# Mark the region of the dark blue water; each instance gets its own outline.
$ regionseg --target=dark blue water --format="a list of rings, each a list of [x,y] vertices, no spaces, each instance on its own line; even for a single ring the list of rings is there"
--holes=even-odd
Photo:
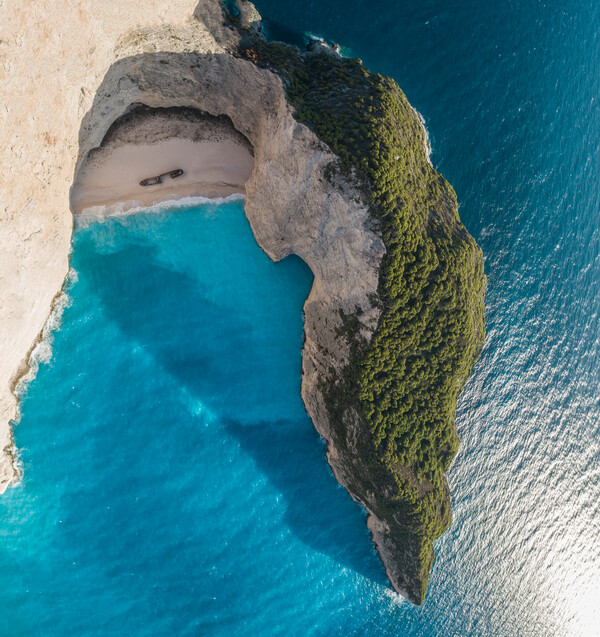
[[[360,56],[371,69],[394,76],[426,120],[433,144],[433,162],[457,190],[462,220],[484,250],[488,279],[486,348],[459,403],[457,423],[463,444],[449,474],[454,510],[453,525],[439,542],[426,604],[416,609],[391,592],[369,542],[362,513],[336,484],[325,465],[323,448],[298,398],[303,301],[312,283],[309,270],[295,259],[272,265],[255,244],[238,204],[132,217],[78,229],[72,264],[78,275],[53,346],[53,357],[29,386],[16,436],[26,470],[23,483],[0,498],[0,635],[298,635],[589,636],[600,635],[600,165],[598,147],[600,136],[600,5],[592,2],[393,2],[257,0],[270,34],[301,42],[308,32],[341,43],[347,54]]]

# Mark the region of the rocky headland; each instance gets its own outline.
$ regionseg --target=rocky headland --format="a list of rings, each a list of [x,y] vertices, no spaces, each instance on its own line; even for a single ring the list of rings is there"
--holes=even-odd
[[[337,479],[367,511],[369,528],[393,588],[415,603],[422,603],[433,558],[433,541],[447,528],[452,514],[445,474],[459,444],[453,420],[457,398],[483,343],[483,297],[485,282],[481,252],[459,221],[455,193],[428,161],[426,136],[420,120],[394,81],[366,71],[359,60],[346,60],[324,45],[304,52],[284,44],[267,42],[261,35],[260,17],[251,3],[241,0],[232,14],[217,0],[163,2],[146,0],[121,13],[82,0],[69,5],[67,17],[23,12],[17,21],[11,14],[2,24],[12,23],[0,46],[8,92],[0,148],[4,166],[0,217],[2,308],[0,312],[0,424],[3,451],[0,487],[4,488],[17,476],[9,424],[17,417],[16,382],[27,370],[27,360],[67,275],[73,212],[86,208],[78,198],[91,174],[125,148],[181,141],[202,145],[222,142],[251,156],[248,174],[232,186],[247,194],[245,209],[257,242],[274,261],[295,253],[308,264],[316,278],[305,306],[302,395],[308,414],[328,444],[327,459]],[[202,176],[167,195],[220,194],[214,186],[232,183],[202,157]],[[131,193],[111,189],[110,201],[131,200]],[[109,188],[109,182],[93,183],[95,190]]]

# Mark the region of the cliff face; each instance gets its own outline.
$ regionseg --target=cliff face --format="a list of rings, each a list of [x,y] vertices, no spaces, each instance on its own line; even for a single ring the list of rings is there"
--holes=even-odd
[[[240,2],[239,26],[231,16],[225,20],[218,0],[201,0],[186,27],[176,24],[187,3],[172,1],[159,27],[134,28],[125,22],[95,22],[87,37],[104,48],[99,62],[90,51],[81,61],[73,60],[61,86],[66,99],[79,104],[57,128],[47,120],[30,135],[21,120],[10,122],[26,147],[14,178],[26,196],[16,196],[14,186],[6,192],[1,219],[12,239],[7,247],[17,258],[17,266],[2,263],[2,293],[6,302],[0,324],[9,344],[0,373],[2,410],[0,416],[6,443],[2,486],[6,486],[13,473],[6,422],[15,416],[15,398],[7,391],[41,328],[66,273],[71,227],[67,188],[83,166],[90,151],[99,146],[112,124],[137,106],[194,108],[214,116],[226,115],[253,146],[255,162],[247,187],[246,213],[258,243],[274,261],[295,253],[308,264],[316,278],[305,306],[302,397],[316,428],[328,440],[328,460],[337,479],[369,512],[368,524],[393,587],[417,604],[422,601],[433,556],[431,541],[450,523],[448,492],[443,474],[453,455],[453,422],[443,424],[452,439],[439,438],[441,467],[424,474],[396,442],[382,450],[373,414],[381,412],[379,399],[368,402],[371,375],[384,384],[392,371],[415,364],[402,358],[401,336],[408,329],[402,325],[391,335],[385,331],[402,304],[385,285],[395,279],[398,229],[390,228],[385,206],[375,204],[379,197],[372,176],[332,138],[323,122],[314,118],[308,101],[322,89],[294,80],[313,62],[330,69],[346,65],[326,52],[312,53],[309,61],[296,52],[262,49],[257,13],[248,2]],[[462,342],[466,363],[456,370],[446,367],[453,388],[448,400],[455,401],[483,335],[481,325],[483,279],[480,254],[458,221],[453,192],[443,184],[415,212],[415,218],[431,219],[406,230],[422,237],[425,246],[431,233],[471,260],[472,280],[448,277],[439,264],[424,275],[434,290],[436,275],[464,293],[462,297],[473,320],[473,335]],[[406,139],[420,146],[414,160],[397,168],[419,190],[419,174],[436,181],[423,149],[425,139],[416,115],[407,104],[400,116],[410,124]],[[391,424],[393,410],[402,411],[398,396],[388,388],[382,393]],[[415,499],[430,502],[422,513],[413,507]],[[43,61],[35,80],[46,86]],[[385,360],[384,368],[373,371],[371,361]],[[416,349],[410,356],[423,358],[423,351]],[[43,170],[43,180],[32,178]],[[369,78],[361,65],[352,64]],[[447,307],[447,297],[437,303]],[[414,307],[410,297],[404,306]]]

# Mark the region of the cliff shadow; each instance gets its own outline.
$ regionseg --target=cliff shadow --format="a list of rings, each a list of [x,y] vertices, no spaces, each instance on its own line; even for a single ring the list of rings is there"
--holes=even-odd
[[[252,362],[257,355],[244,336],[253,326],[237,319],[222,336],[227,342],[228,357],[234,351],[235,359],[222,366],[214,350],[222,346],[221,341],[211,344],[206,335],[214,333],[214,325],[224,323],[223,308],[207,300],[205,286],[195,278],[169,268],[159,258],[156,246],[137,242],[123,250],[105,253],[85,248],[76,254],[77,270],[91,283],[107,315],[187,392],[203,401],[205,397],[222,394],[222,387],[234,386],[229,400],[236,402],[236,390],[227,370],[232,364],[245,375],[256,374]],[[259,470],[282,496],[285,508],[284,522],[293,534],[305,545],[373,581],[386,585],[385,573],[369,537],[364,516],[359,507],[335,480],[326,462],[324,445],[308,417],[295,421],[240,421],[234,418],[222,418],[226,432],[238,441],[243,451],[253,458]],[[116,278],[105,273],[124,273]]]
[[[259,469],[276,489],[282,493],[286,503],[284,519],[287,526],[305,545],[330,558],[336,563],[349,568],[370,580],[384,586],[388,585],[384,569],[377,555],[366,526],[366,517],[344,488],[337,484],[325,459],[325,445],[307,417],[307,424],[280,422],[263,422],[249,426],[230,420],[226,422],[227,431],[239,441],[243,449],[254,458]]]

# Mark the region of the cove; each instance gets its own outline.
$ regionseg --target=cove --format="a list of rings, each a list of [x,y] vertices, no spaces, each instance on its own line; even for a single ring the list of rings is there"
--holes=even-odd
[[[341,610],[348,591],[369,588],[385,599],[386,577],[371,545],[361,510],[336,483],[326,463],[324,446],[305,412],[300,396],[303,303],[313,282],[309,268],[295,256],[275,264],[258,248],[245,217],[242,200],[170,210],[157,210],[81,224],[74,232],[72,266],[76,273],[60,328],[54,335],[52,359],[28,386],[15,433],[25,471],[23,481],[0,500],[2,545],[0,556],[3,625],[14,635],[278,634],[282,629],[308,631]]]

